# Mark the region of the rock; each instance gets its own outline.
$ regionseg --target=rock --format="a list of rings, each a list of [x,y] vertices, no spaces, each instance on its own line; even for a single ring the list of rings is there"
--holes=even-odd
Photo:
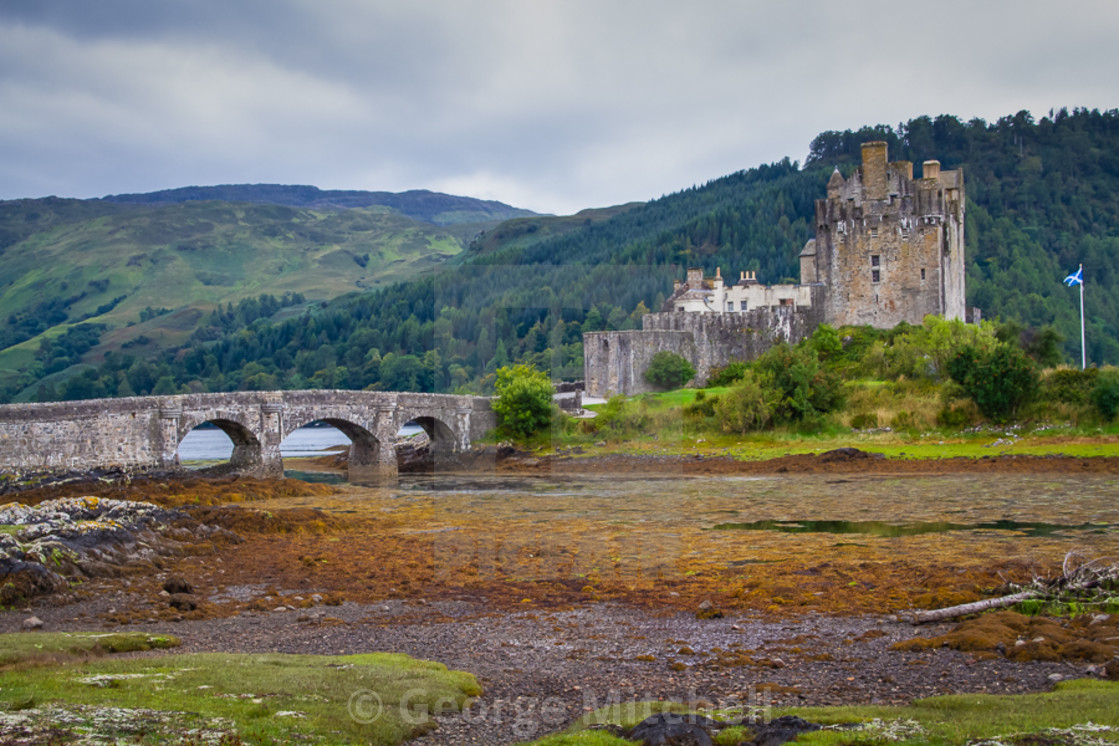
[[[647,746],[713,746],[713,741],[708,731],[719,728],[718,723],[705,717],[696,715],[684,715],[673,713],[661,713],[646,719],[629,731],[625,738],[639,742]]]
[[[192,611],[197,608],[197,604],[190,594],[179,593],[170,595],[169,604],[171,607],[181,611]]]
[[[715,619],[723,617],[723,612],[708,600],[705,600],[700,604],[696,613],[697,619]]]
[[[22,621],[22,625],[23,629],[30,630],[35,630],[40,629],[44,626],[44,622],[36,616],[32,616]]]
[[[821,726],[791,715],[785,715],[761,724],[749,726],[753,733],[754,737],[749,743],[753,746],[778,746],[794,739],[803,733],[819,730]]]
[[[1102,673],[1103,677],[1112,680],[1119,680],[1119,658],[1110,660],[1103,668]]]
[[[1054,673],[1047,676],[1048,680],[1052,682],[1060,682],[1065,678],[1062,674],[1058,673]]]
[[[1110,614],[1095,614],[1091,617],[1091,621],[1089,622],[1089,626],[1096,625],[1108,621],[1110,618]]]
[[[182,577],[178,576],[172,576],[163,583],[163,589],[172,595],[179,594],[190,594],[194,592],[192,585]]]

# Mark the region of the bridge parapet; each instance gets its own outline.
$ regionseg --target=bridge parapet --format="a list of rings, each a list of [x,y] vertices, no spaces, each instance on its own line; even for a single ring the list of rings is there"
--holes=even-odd
[[[397,466],[392,443],[401,426],[413,420],[425,428],[435,447],[445,452],[462,452],[496,424],[489,398],[440,394],[327,390],[306,391],[248,392],[119,398],[36,404],[0,405],[0,470],[12,472],[85,470],[99,467],[170,468],[178,465],[177,447],[189,431],[207,421],[222,429],[235,444],[230,466],[240,473],[274,476],[282,475],[281,442],[298,427],[321,419],[341,429],[352,440],[350,469],[367,477],[396,475]]]

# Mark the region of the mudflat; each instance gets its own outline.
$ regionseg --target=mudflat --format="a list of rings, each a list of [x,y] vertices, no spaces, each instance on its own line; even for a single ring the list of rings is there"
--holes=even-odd
[[[499,461],[496,470],[402,480],[396,487],[307,484],[293,480],[134,480],[129,484],[66,484],[5,496],[25,503],[84,494],[149,502],[176,511],[181,551],[156,556],[146,572],[135,569],[86,577],[70,591],[37,597],[0,614],[0,630],[13,631],[32,613],[51,630],[157,629],[183,639],[182,651],[327,653],[403,652],[477,674],[486,692],[467,712],[437,716],[439,727],[419,743],[515,743],[558,729],[591,708],[656,699],[757,706],[903,702],[940,692],[1039,692],[1061,678],[1106,675],[1100,649],[1071,641],[1089,634],[1087,626],[1058,621],[1070,644],[1033,655],[1006,655],[1006,641],[989,638],[990,645],[905,645],[909,639],[949,634],[955,624],[912,626],[904,612],[980,599],[1057,569],[1070,548],[1099,555],[1114,550],[1117,534],[1104,497],[1119,470],[1119,458],[1007,457],[909,462],[846,450],[753,463],[720,458],[515,456]],[[978,489],[1001,481],[997,475],[1059,492],[1085,474],[1089,501],[1074,510],[1048,497],[1016,501],[1000,496],[980,510]],[[850,493],[871,506],[893,506],[885,524],[941,527],[904,533],[807,525],[809,518],[873,519],[873,515],[838,515]],[[173,576],[190,582],[195,609],[171,607],[163,585]],[[788,483],[805,490],[805,510],[782,489]],[[1115,626],[1119,617],[1098,618],[1092,636]],[[926,505],[940,490],[944,506]]]

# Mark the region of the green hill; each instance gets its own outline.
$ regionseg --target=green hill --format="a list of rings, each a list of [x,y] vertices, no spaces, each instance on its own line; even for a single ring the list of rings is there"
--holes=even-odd
[[[421,221],[443,226],[467,223],[490,223],[522,216],[530,216],[534,213],[497,202],[420,190],[413,190],[400,193],[351,190],[323,190],[306,185],[243,184],[200,187],[194,186],[140,194],[124,194],[107,196],[101,199],[110,203],[154,205],[174,204],[192,201],[215,201],[279,205],[328,210],[373,207],[386,207],[399,214]]]
[[[1114,269],[1119,261],[1119,111],[1061,110],[1037,121],[1024,112],[990,123],[947,116],[917,118],[896,128],[882,126],[819,135],[803,168],[788,160],[743,171],[647,203],[574,218],[518,218],[486,231],[451,262],[422,277],[339,298],[321,308],[285,320],[227,313],[183,345],[148,360],[119,353],[96,367],[66,369],[35,394],[44,398],[263,388],[341,387],[428,390],[482,390],[495,367],[519,359],[550,369],[554,377],[579,378],[582,373],[582,331],[636,326],[644,309],[657,307],[687,266],[757,272],[762,282],[796,281],[798,253],[812,233],[814,201],[824,195],[827,179],[835,165],[848,174],[859,160],[859,144],[870,139],[887,139],[892,159],[939,159],[946,168],[963,168],[967,192],[968,300],[989,318],[999,316],[1033,326],[1052,325],[1066,338],[1065,356],[1078,357],[1079,331],[1075,293],[1062,285],[1062,278],[1084,262],[1090,361],[1119,363],[1119,304]],[[63,349],[79,350],[91,333],[64,340]]]
[[[171,200],[158,193],[151,199],[70,200],[54,198],[0,201],[0,386],[12,394],[39,379],[59,362],[42,360],[42,341],[56,342],[77,325],[84,324],[83,340],[96,327],[95,344],[78,354],[86,362],[98,362],[106,352],[123,350],[143,355],[185,343],[222,304],[239,304],[266,294],[277,302],[265,301],[265,308],[290,315],[342,294],[379,287],[432,270],[460,253],[473,235],[496,224],[493,218],[526,213],[506,206],[427,192],[376,196],[384,201],[397,196],[396,205],[430,220],[405,215],[392,205],[332,206],[322,197],[314,208],[267,204],[265,198],[285,198],[284,189],[229,188],[230,196],[257,197],[257,203],[189,199]],[[193,188],[178,196],[209,194],[206,189]],[[372,193],[347,193],[354,200]]]

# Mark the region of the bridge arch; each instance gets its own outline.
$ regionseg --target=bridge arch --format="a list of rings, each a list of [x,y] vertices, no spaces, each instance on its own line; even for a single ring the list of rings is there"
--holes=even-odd
[[[434,415],[422,414],[410,417],[406,412],[400,418],[402,427],[412,424],[417,425],[423,429],[430,442],[429,449],[435,456],[454,454],[458,449],[457,444],[459,439],[450,425]]]
[[[343,433],[350,441],[350,448],[347,462],[351,477],[357,474],[365,474],[376,471],[381,461],[383,443],[371,430],[349,418],[329,414],[325,416],[307,416],[288,418],[285,422],[283,437],[285,439],[300,428],[315,422],[323,422],[334,427]]]
[[[228,462],[229,468],[238,471],[250,470],[260,466],[264,461],[262,440],[249,425],[241,421],[225,416],[206,417],[204,413],[188,417],[180,423],[176,450],[186,436],[200,425],[208,423],[216,426],[233,442],[233,450]]]

